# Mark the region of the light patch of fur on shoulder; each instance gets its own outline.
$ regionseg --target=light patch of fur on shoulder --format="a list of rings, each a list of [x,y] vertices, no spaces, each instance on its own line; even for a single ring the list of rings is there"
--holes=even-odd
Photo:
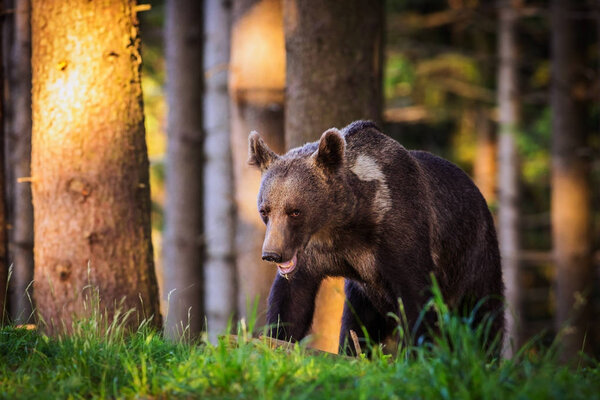
[[[378,187],[374,197],[373,206],[375,213],[377,216],[377,222],[380,222],[388,211],[390,210],[392,205],[390,193],[384,174],[374,158],[363,154],[359,154],[351,170],[360,180],[367,181],[378,181]]]

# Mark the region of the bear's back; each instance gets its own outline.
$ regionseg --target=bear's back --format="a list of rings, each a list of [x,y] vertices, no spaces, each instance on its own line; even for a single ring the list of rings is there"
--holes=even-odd
[[[389,184],[394,185],[394,181],[402,182],[401,190],[406,190],[407,184],[414,185],[425,185],[422,189],[431,193],[432,199],[439,206],[450,206],[454,209],[459,209],[466,205],[474,205],[487,207],[485,201],[476,186],[467,174],[453,163],[426,151],[414,150],[407,150],[399,143],[381,132],[375,124],[369,121],[356,121],[344,128],[343,132],[347,146],[346,159],[351,167],[360,155],[371,157],[376,164],[388,178]],[[418,182],[411,182],[413,179]]]
[[[405,219],[420,221],[421,224],[429,226],[430,243],[437,258],[451,259],[450,255],[446,255],[444,247],[465,249],[493,231],[493,221],[485,200],[469,176],[457,166],[449,161],[428,152],[415,150],[406,150],[403,146],[380,131],[374,123],[365,121],[356,121],[343,130],[347,145],[346,159],[349,169],[363,179],[372,179],[379,174],[389,193],[390,206],[385,220],[394,225],[405,224]],[[412,209],[411,215],[401,215],[404,209]],[[447,245],[449,241],[457,242],[450,246],[444,246],[443,240]],[[488,239],[495,242],[495,237]]]
[[[367,121],[356,121],[342,129],[342,133],[346,142],[346,152],[345,156],[347,164],[351,169],[359,157],[367,157],[372,160],[374,164],[381,168],[386,175],[390,174],[394,175],[400,172],[409,172],[407,171],[401,171],[406,167],[411,167],[412,162],[407,150],[398,142],[383,133],[373,122]]]

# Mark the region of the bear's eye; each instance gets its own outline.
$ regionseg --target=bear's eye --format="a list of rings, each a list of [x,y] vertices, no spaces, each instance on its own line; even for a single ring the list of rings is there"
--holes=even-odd
[[[300,214],[300,210],[295,209],[291,211],[287,214],[291,217],[295,218],[299,216]]]
[[[264,209],[260,209],[259,212],[262,217],[265,218],[268,216],[268,210]]]

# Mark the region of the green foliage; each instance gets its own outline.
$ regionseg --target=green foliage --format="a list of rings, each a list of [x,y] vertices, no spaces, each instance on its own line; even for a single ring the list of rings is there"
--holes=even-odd
[[[404,55],[400,53],[393,53],[388,55],[387,61],[385,65],[384,84],[385,98],[390,100],[396,98],[409,96],[415,80],[415,69],[411,61]]]
[[[142,69],[142,83],[148,151],[151,161],[163,155],[165,151],[165,136],[163,122],[166,109],[163,90],[166,75],[164,55],[164,47],[162,41],[162,29],[164,22],[164,6],[163,1],[154,1],[150,10],[141,13],[140,18],[141,27],[140,32],[142,39],[142,54],[143,58]]]
[[[393,52],[388,55],[384,77],[384,92],[388,106],[423,106],[428,112],[427,120],[431,122],[439,122],[449,118],[460,118],[464,108],[472,107],[475,101],[481,101],[485,102],[493,99],[493,93],[482,85],[483,78],[478,65],[472,58],[453,52],[447,52],[425,59],[411,59],[406,54]]]
[[[522,172],[525,182],[529,184],[534,184],[542,179],[549,180],[550,160],[549,147],[550,149],[552,116],[550,107],[545,107],[538,117],[534,120],[525,134],[520,134],[516,136],[517,143],[522,159]]]
[[[376,346],[370,358],[364,356],[354,359],[325,355],[310,355],[302,344],[296,344],[290,349],[271,349],[266,341],[249,341],[255,325],[242,321],[238,326],[238,340],[234,343],[222,337],[215,345],[202,341],[170,342],[143,323],[136,332],[127,333],[122,322],[127,316],[122,313],[109,322],[97,310],[73,323],[72,334],[51,338],[37,331],[6,327],[0,330],[0,397],[9,399],[52,398],[187,398],[194,397],[227,399],[242,398],[285,399],[379,398],[476,399],[536,398],[600,398],[600,369],[597,361],[589,361],[587,367],[574,370],[558,364],[553,349],[540,350],[533,341],[523,348],[514,359],[502,361],[493,358],[493,347],[482,347],[482,341],[486,339],[486,326],[473,330],[468,316],[463,318],[450,314],[435,286],[434,297],[428,306],[438,317],[435,340],[416,347],[406,347],[396,356],[386,355]]]

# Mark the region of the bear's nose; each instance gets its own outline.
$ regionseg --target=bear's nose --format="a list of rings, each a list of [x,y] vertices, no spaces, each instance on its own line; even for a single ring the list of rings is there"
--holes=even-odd
[[[262,259],[266,261],[271,262],[280,263],[282,259],[282,255],[274,252],[263,252],[262,255]]]

